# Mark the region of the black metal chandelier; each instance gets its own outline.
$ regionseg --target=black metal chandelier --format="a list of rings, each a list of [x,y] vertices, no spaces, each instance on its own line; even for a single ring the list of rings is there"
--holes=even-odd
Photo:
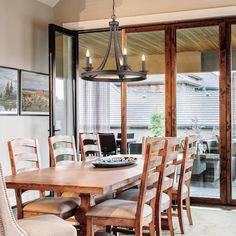
[[[108,46],[104,57],[102,62],[97,70],[93,70],[92,59],[88,50],[87,49],[86,56],[86,64],[84,70],[80,77],[84,80],[96,82],[133,82],[145,80],[147,77],[146,63],[144,54],[142,57],[142,67],[141,71],[133,71],[128,64],[127,55],[127,50],[125,47],[122,52],[121,46],[119,40],[118,32],[119,28],[119,23],[116,19],[115,10],[115,0],[113,0],[113,13],[111,17],[112,20],[109,23],[110,30],[109,37]],[[116,67],[115,69],[107,70],[104,69],[106,65],[112,48],[112,43],[114,46],[114,58]]]

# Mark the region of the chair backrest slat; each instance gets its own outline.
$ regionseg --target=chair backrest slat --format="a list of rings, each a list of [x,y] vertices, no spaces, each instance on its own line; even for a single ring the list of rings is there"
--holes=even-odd
[[[171,188],[173,185],[173,179],[169,178],[164,178],[163,180],[162,189],[163,193],[164,192]]]
[[[145,155],[146,151],[147,144],[150,143],[157,141],[160,141],[165,139],[161,137],[151,137],[147,136],[149,137],[143,137],[142,140],[142,154]]]
[[[167,163],[177,159],[178,157],[179,152],[178,151],[174,151],[169,153],[168,153],[166,157],[167,161],[166,159]]]
[[[174,182],[176,167],[177,163],[177,159],[179,151],[179,139],[175,137],[167,137],[166,139],[165,154],[165,158],[163,178],[163,184],[161,192],[162,191],[167,191],[167,192],[170,198],[172,195],[172,190]]]
[[[186,184],[187,187],[189,192],[188,194],[190,194],[190,188],[191,180],[193,165],[195,157],[197,145],[198,137],[196,136],[188,136],[186,137],[185,138],[185,142],[184,147],[183,158],[181,166],[179,181],[178,186],[178,194],[182,194],[184,184]]]
[[[20,154],[15,154],[15,160],[20,161],[26,161],[37,162],[38,160],[37,154],[35,153],[18,153]]]
[[[101,151],[100,142],[98,134],[95,134],[84,133],[80,134],[80,145],[81,151],[82,161],[86,161],[86,159],[91,157],[92,156],[93,158],[98,157],[102,157]]]
[[[74,162],[76,163],[77,161],[77,154],[74,137],[72,136],[59,135],[57,136],[53,136],[48,139],[50,155],[52,167],[54,167],[58,165],[61,161],[64,164]]]
[[[149,174],[147,182],[147,186],[151,186],[157,182],[158,182],[160,174],[159,172],[154,172],[150,174]]]
[[[148,190],[150,189],[146,190],[145,199],[145,203],[148,203],[156,197],[157,192],[157,188],[151,188],[153,189]]]
[[[69,155],[73,156],[74,154],[74,152],[72,148],[58,148],[60,149],[56,149],[54,152],[55,156],[68,155]]]
[[[84,151],[85,153],[90,152],[99,152],[99,147],[97,145],[91,144],[86,145],[84,147]]]

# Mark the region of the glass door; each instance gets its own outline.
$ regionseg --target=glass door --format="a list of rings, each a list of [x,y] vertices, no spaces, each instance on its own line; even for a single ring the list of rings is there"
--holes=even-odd
[[[76,78],[78,51],[78,36],[77,32],[73,31],[54,25],[49,25],[49,54],[50,76],[50,136],[57,135],[74,135],[76,138]]]
[[[201,27],[177,29],[176,34],[176,47],[177,51],[176,55],[177,59],[176,90],[176,95],[177,137],[184,137],[187,135],[198,135],[197,155],[194,161],[191,185],[191,196],[195,197],[214,198],[220,198],[220,177],[221,173],[220,166],[220,114],[220,91],[219,52],[219,26],[206,26]]]

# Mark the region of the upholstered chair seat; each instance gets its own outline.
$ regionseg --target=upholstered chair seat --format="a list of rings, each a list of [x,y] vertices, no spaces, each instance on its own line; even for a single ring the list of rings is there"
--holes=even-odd
[[[92,217],[116,218],[123,219],[132,220],[136,220],[137,202],[117,199],[111,199],[97,205],[90,210],[87,214],[87,216]],[[145,204],[144,203],[143,214],[143,223],[144,221],[147,227],[152,220],[152,209],[149,205]]]
[[[77,235],[76,230],[70,223],[65,221],[58,217],[53,215],[46,215],[42,216],[38,216],[30,218],[18,220],[17,222],[20,227],[30,236],[73,236]]]
[[[80,199],[77,197],[72,198],[70,197],[56,197],[58,198],[50,197],[44,197],[35,200],[31,202],[25,204],[23,208],[24,214],[30,213],[34,213],[38,215],[43,214],[53,214],[60,217],[64,219],[66,219],[74,215],[75,212],[80,203]]]
[[[76,229],[69,223],[54,215],[46,215],[33,217],[16,221],[11,208],[6,191],[6,187],[1,167],[0,164],[0,235],[3,236],[76,236],[77,234]]]
[[[119,199],[133,201],[138,201],[139,193],[139,189],[130,189],[128,190],[123,192],[119,194],[118,194],[116,199]],[[168,207],[170,203],[170,199],[168,195],[164,193],[162,193],[162,197],[161,202],[162,206],[162,210],[166,210]]]

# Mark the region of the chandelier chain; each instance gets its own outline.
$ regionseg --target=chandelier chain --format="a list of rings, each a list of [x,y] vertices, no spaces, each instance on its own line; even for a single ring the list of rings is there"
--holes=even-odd
[[[112,13],[112,17],[111,18],[115,20],[116,19],[115,10],[115,0],[113,0],[113,6],[112,10],[113,8]]]

